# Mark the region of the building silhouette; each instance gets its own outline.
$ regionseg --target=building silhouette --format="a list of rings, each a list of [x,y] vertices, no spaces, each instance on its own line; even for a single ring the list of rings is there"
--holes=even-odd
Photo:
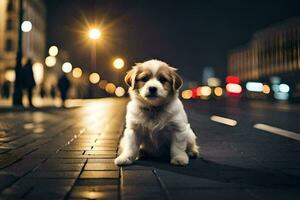
[[[16,60],[16,56],[18,41],[18,28],[19,24],[18,17],[19,1],[15,0],[1,0],[0,3],[0,84],[4,81],[5,77],[5,73],[14,69]],[[23,5],[24,11],[24,20],[29,20],[32,24],[32,28],[30,32],[23,33],[23,64],[26,62],[27,58],[32,58],[33,61],[36,62],[44,63],[46,44],[46,26],[45,28],[46,9],[43,1],[37,0],[25,0]]]
[[[300,17],[296,17],[271,26],[265,29],[256,32],[250,42],[246,45],[233,50],[229,53],[228,60],[228,74],[239,76],[242,82],[251,81],[258,81],[269,82],[271,77],[275,76],[279,77],[284,82],[289,83],[293,88],[300,87]]]

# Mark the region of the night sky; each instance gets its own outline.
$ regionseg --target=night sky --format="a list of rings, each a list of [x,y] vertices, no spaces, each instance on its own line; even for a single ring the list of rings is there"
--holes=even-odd
[[[228,51],[249,42],[254,32],[273,24],[300,14],[300,0],[267,1],[257,0],[243,1],[221,0],[217,1],[211,0],[178,1],[122,0],[117,1],[111,0],[99,1],[85,0],[47,0],[48,12],[47,16],[48,38],[48,45],[55,44],[69,52],[73,65],[86,67],[90,64],[91,44],[86,38],[85,32],[87,24],[100,23],[104,33],[102,41],[98,45],[97,54],[98,72],[103,73],[111,68],[111,59],[115,56],[124,56],[129,67],[135,63],[154,58],[161,59],[178,68],[184,77],[191,80],[201,80],[202,70],[205,66],[212,66],[219,77],[225,77],[227,68],[227,57]]]

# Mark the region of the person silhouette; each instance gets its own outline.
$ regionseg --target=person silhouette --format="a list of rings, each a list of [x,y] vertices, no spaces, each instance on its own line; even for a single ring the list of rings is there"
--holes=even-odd
[[[56,87],[53,85],[52,84],[50,91],[50,95],[52,99],[55,99],[56,95]]]
[[[2,86],[2,95],[1,93],[2,97],[2,98],[7,99],[10,97],[10,82],[7,80],[5,80]]]
[[[58,88],[60,92],[62,102],[62,106],[65,106],[65,99],[66,101],[68,91],[70,87],[70,82],[66,75],[67,74],[63,74],[59,79],[58,84]]]
[[[32,101],[32,94],[33,90],[36,85],[36,84],[33,73],[32,64],[32,60],[30,59],[28,59],[26,64],[24,65],[23,70],[23,75],[24,81],[23,86],[27,93],[27,94],[29,105],[30,106],[32,107],[33,106]]]

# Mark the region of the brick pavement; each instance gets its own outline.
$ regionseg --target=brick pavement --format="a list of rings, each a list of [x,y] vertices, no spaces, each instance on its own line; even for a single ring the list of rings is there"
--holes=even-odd
[[[9,112],[0,113],[0,199],[120,199],[124,200],[139,199],[244,199],[262,200],[267,199],[281,199],[298,200],[300,196],[300,167],[299,156],[300,149],[299,142],[267,134],[257,134],[245,127],[232,128],[214,124],[205,111],[199,112],[189,105],[186,106],[191,124],[200,137],[200,143],[203,151],[204,159],[191,160],[190,165],[183,167],[171,166],[168,160],[160,160],[146,159],[137,161],[134,165],[120,168],[113,164],[119,140],[124,124],[125,107],[127,100],[123,99],[107,99],[90,101],[80,108]]]

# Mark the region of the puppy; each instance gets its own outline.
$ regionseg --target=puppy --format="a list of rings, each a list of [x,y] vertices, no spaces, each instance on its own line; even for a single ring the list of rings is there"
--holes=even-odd
[[[157,60],[150,60],[143,63],[137,63],[127,74],[124,81],[130,86],[129,91],[131,99],[127,106],[126,125],[122,138],[120,142],[118,156],[115,160],[115,165],[130,165],[139,155],[140,149],[153,156],[158,156],[162,154],[166,151],[170,152],[171,164],[178,165],[187,165],[189,162],[189,156],[194,157],[199,157],[199,148],[196,143],[196,136],[191,128],[182,104],[178,97],[178,89],[182,86],[183,82],[181,78],[176,72],[177,69],[170,67],[167,63]]]

